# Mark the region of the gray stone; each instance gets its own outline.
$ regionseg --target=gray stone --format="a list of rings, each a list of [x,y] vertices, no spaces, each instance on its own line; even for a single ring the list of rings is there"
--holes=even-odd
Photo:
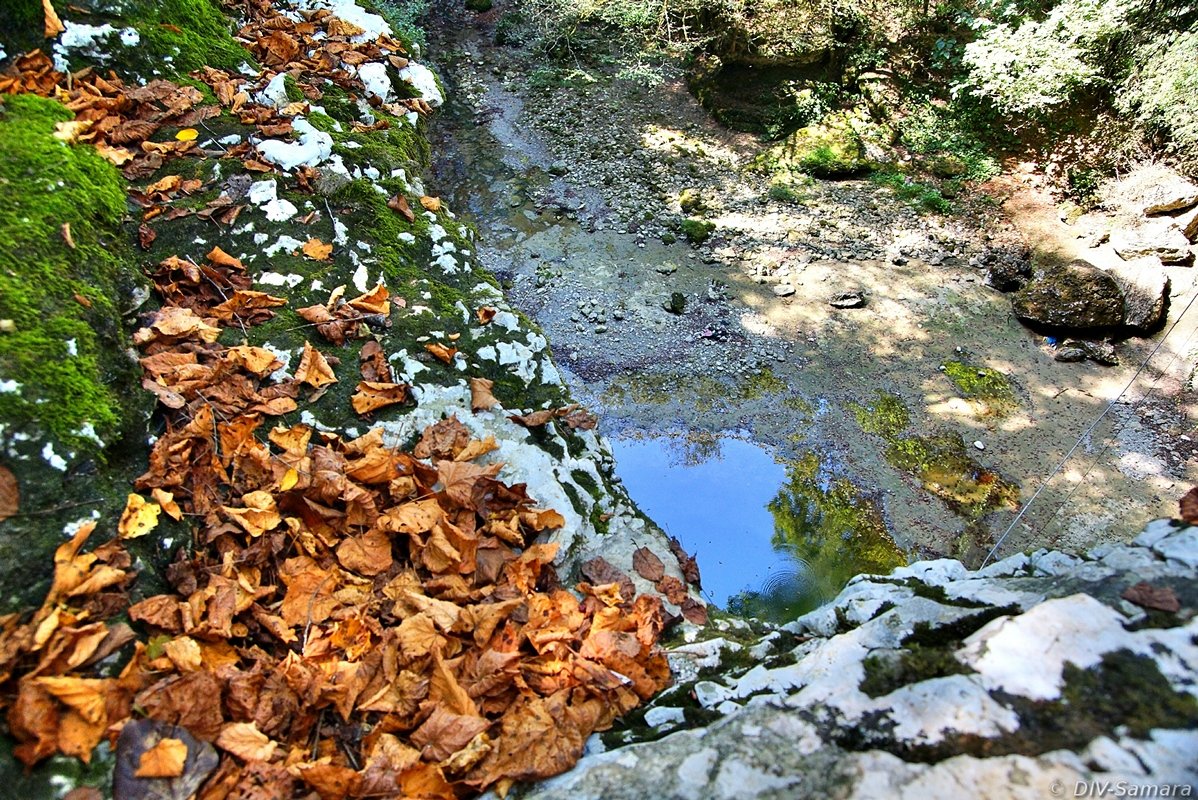
[[[778,284],[773,287],[773,294],[780,297],[786,297],[794,295],[796,291],[795,286],[788,284]]]
[[[1111,244],[1116,253],[1124,260],[1131,261],[1146,257],[1157,257],[1164,265],[1191,266],[1194,261],[1194,254],[1189,247],[1190,243],[1182,232],[1175,227],[1162,225],[1145,225],[1138,228],[1121,231],[1112,236]]]
[[[1159,269],[1152,260],[1145,259],[1117,266],[1107,271],[1115,280],[1124,295],[1124,325],[1143,333],[1151,333],[1163,323],[1167,312],[1171,282],[1169,276]]]
[[[845,309],[863,307],[867,302],[864,293],[858,290],[851,290],[838,292],[832,295],[828,301],[832,307]]]
[[[1078,259],[1068,264],[1050,268],[1023,287],[1012,300],[1013,309],[1017,318],[1024,322],[1059,329],[1088,330],[1114,328],[1122,324],[1124,313],[1124,299],[1118,285],[1112,277],[1088,262]]]
[[[1191,243],[1198,243],[1198,209],[1196,209],[1179,218],[1175,221],[1178,228],[1186,239]]]
[[[1054,351],[1053,356],[1054,360],[1063,363],[1076,363],[1085,361],[1086,357],[1086,353],[1082,348],[1074,346],[1063,346]]]

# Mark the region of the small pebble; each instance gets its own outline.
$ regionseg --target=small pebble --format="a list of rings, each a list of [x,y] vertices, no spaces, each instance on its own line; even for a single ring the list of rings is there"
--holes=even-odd
[[[986,448],[983,442],[975,440],[973,443],[973,445],[977,450],[982,451]]]

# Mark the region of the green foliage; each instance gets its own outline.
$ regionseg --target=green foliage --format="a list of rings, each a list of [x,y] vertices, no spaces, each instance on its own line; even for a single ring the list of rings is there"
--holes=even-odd
[[[949,104],[938,104],[928,101],[922,101],[909,108],[898,123],[899,134],[903,143],[912,153],[942,161],[951,159],[959,163],[961,168],[959,174],[962,179],[979,181],[986,180],[999,173],[1000,166],[976,132],[992,121],[977,118],[976,111],[960,101]]]
[[[977,40],[966,45],[963,60],[969,71],[965,84],[970,90],[987,99],[1006,115],[1041,115],[1071,100],[1080,89],[1107,83],[1113,66],[1106,63],[1112,41],[1125,30],[1135,4],[1132,0],[1063,0],[1041,20],[1027,20],[1015,25],[1003,23],[989,28]]]
[[[1149,131],[1166,135],[1172,139],[1172,148],[1191,172],[1198,172],[1198,25],[1185,32],[1168,32],[1155,37],[1141,46],[1133,57],[1134,68],[1116,96],[1116,107],[1124,113],[1130,114]]]
[[[119,226],[127,211],[123,182],[115,169],[86,146],[67,146],[53,137],[56,122],[72,119],[73,114],[56,102],[24,94],[5,99],[0,116],[0,317],[12,320],[16,331],[0,334],[0,379],[17,382],[20,390],[0,392],[0,419],[11,425],[31,425],[50,433],[68,446],[94,452],[98,443],[85,432],[88,425],[103,439],[117,432],[124,414],[120,399],[108,385],[131,375],[131,365],[122,357],[123,337],[116,300],[129,290],[122,282],[127,255]],[[68,223],[75,248],[69,247],[60,231]]]
[[[991,414],[1003,415],[1017,406],[1017,400],[1009,378],[1004,374],[991,368],[979,367],[959,361],[949,361],[944,364],[944,373],[961,393],[962,397],[983,402]]]
[[[427,46],[427,36],[419,21],[427,15],[429,8],[429,0],[371,0],[364,5],[373,5],[375,11],[385,19],[400,40],[417,54],[423,51]]]
[[[952,213],[952,204],[945,198],[940,190],[932,186],[911,180],[909,176],[894,171],[881,171],[870,176],[870,180],[879,185],[890,188],[899,198],[911,202],[918,210],[942,214]]]

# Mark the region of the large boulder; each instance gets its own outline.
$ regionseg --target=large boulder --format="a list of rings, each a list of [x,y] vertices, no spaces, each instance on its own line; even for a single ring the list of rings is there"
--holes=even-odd
[[[1171,283],[1169,276],[1159,268],[1154,259],[1142,259],[1108,269],[1107,273],[1116,281],[1124,297],[1124,325],[1142,333],[1150,333],[1158,328],[1164,322],[1168,306]]]
[[[1143,211],[1146,216],[1170,213],[1185,210],[1198,204],[1198,185],[1178,176],[1162,181],[1158,183],[1145,193],[1143,200]]]
[[[1052,328],[1074,330],[1094,330],[1115,328],[1124,323],[1124,298],[1117,282],[1108,274],[1086,261],[1079,259],[1067,264],[1050,268],[1026,284],[1012,299],[1015,316],[1027,323]]]
[[[868,172],[871,166],[866,154],[864,143],[858,128],[868,124],[863,115],[850,112],[835,112],[826,116],[819,122],[799,129],[760,157],[758,163],[771,171],[803,172],[820,178],[846,178]]]

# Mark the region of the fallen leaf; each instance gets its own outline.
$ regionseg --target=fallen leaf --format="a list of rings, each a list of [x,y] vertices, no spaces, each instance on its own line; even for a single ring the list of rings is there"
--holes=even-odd
[[[307,257],[319,261],[325,261],[329,259],[333,250],[333,246],[322,241],[316,238],[311,238],[305,242],[302,248],[302,252]]]
[[[276,751],[277,743],[261,732],[253,722],[238,722],[225,725],[214,742],[220,748],[246,761],[269,761]]]
[[[494,382],[490,379],[474,377],[469,380],[471,395],[471,403],[472,411],[476,412],[489,409],[499,405],[498,401],[492,393]]]
[[[198,131],[194,128],[184,128],[175,133],[175,139],[181,141],[195,141],[198,137]]]
[[[699,626],[706,625],[708,618],[708,614],[706,606],[689,595],[681,604],[681,609],[683,617],[688,621]]]
[[[73,250],[77,249],[77,246],[72,236],[69,222],[64,222],[60,228],[60,232],[63,239],[69,248]]]
[[[435,213],[441,210],[442,202],[439,197],[425,196],[421,196],[419,200],[422,206],[427,210]]]
[[[130,493],[127,498],[127,504],[118,523],[118,535],[123,539],[134,539],[145,535],[156,527],[161,509],[157,503],[150,503],[136,493]]]
[[[42,0],[42,4],[44,16],[44,34],[45,38],[53,38],[64,32],[65,28],[55,10],[50,0]]]
[[[415,214],[411,209],[406,197],[401,194],[397,194],[388,201],[388,207],[402,216],[409,222],[415,222]]]
[[[334,372],[324,355],[311,346],[309,342],[305,341],[303,352],[300,363],[295,373],[296,380],[312,386],[317,389],[338,382]]]
[[[175,778],[182,775],[188,749],[186,744],[180,739],[164,738],[148,750],[142,753],[135,776],[139,778]]]
[[[430,353],[439,360],[446,364],[451,364],[458,351],[455,347],[448,347],[440,343],[425,343],[424,349]]]
[[[357,391],[351,398],[351,404],[358,415],[364,415],[387,406],[405,402],[408,395],[408,384],[385,383],[366,381],[361,381],[357,386]]]
[[[1155,586],[1145,581],[1141,581],[1125,590],[1121,595],[1123,599],[1145,608],[1173,613],[1180,611],[1180,603],[1175,593],[1171,587],[1161,587]]]
[[[1194,487],[1185,494],[1181,499],[1179,503],[1179,507],[1181,519],[1190,524],[1198,524],[1198,487]]]
[[[20,496],[19,485],[13,473],[6,467],[0,465],[0,522],[17,514],[20,508]]]
[[[350,307],[369,314],[389,315],[391,309],[389,300],[390,294],[386,286],[380,283],[372,290],[346,302]]]
[[[633,568],[642,578],[654,582],[661,580],[664,575],[664,564],[658,556],[646,547],[640,547],[634,551],[632,561]]]
[[[476,311],[476,316],[480,325],[487,325],[492,322],[497,313],[497,309],[489,306],[481,306]]]

